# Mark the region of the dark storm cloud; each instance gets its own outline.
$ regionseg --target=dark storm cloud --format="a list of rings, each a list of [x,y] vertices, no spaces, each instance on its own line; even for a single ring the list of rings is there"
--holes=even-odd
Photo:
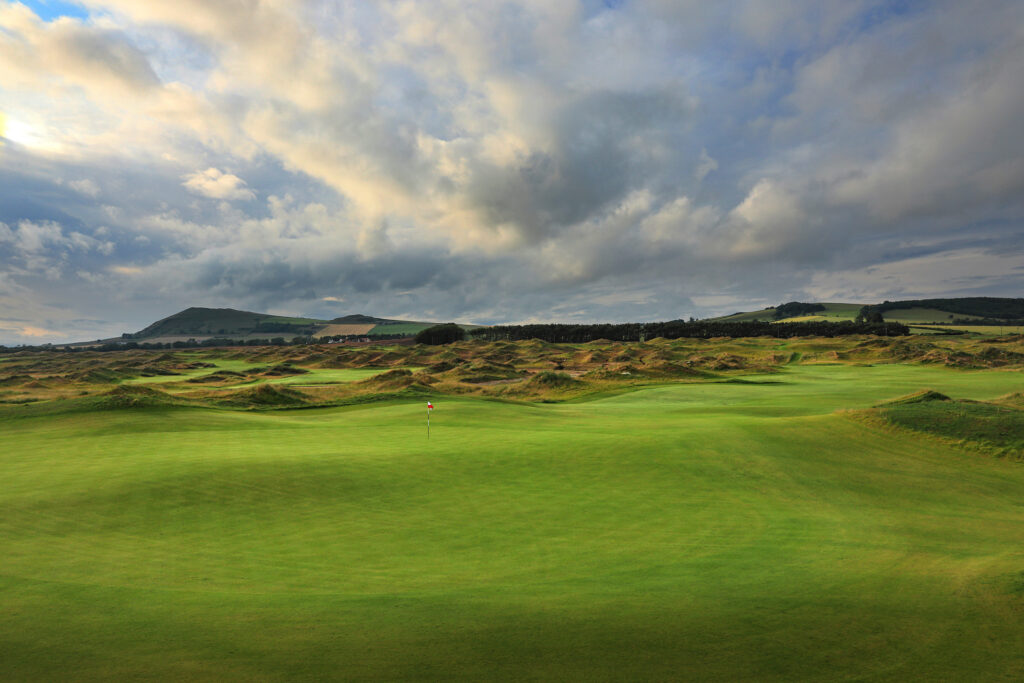
[[[692,108],[681,90],[672,90],[638,93],[595,92],[576,97],[558,113],[553,129],[556,146],[551,151],[532,153],[511,166],[484,165],[476,169],[466,193],[470,204],[479,207],[489,223],[496,226],[513,225],[529,241],[535,241],[561,229],[599,216],[634,188],[658,185],[665,164],[651,159],[652,151],[670,149]]]

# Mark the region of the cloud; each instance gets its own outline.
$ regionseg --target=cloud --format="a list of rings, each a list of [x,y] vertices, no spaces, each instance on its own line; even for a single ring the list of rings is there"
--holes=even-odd
[[[71,188],[84,195],[95,198],[100,194],[100,187],[93,181],[89,179],[72,180],[68,183]]]
[[[62,17],[50,22],[41,21],[30,9],[18,3],[0,5],[0,63],[10,84],[45,84],[56,81],[85,88],[98,94],[109,93],[138,95],[160,84],[145,55],[122,32],[115,29],[90,25],[69,17]]]
[[[237,1],[82,0],[86,16],[45,21],[18,3],[0,3],[0,104],[10,133],[0,166],[0,270],[20,318],[55,321],[38,327],[100,334],[111,317],[102,311],[114,305],[141,328],[157,306],[234,305],[336,315],[337,301],[370,313],[494,321],[571,317],[613,319],[678,317],[816,296],[889,291],[857,273],[895,274],[893,262],[911,266],[912,276],[891,280],[906,292],[937,291],[944,280],[909,261],[967,250],[974,255],[957,261],[985,278],[948,277],[945,292],[1018,292],[1024,278],[997,255],[1019,253],[1024,213],[1024,142],[1017,130],[1024,114],[1019,2],[895,4],[871,0],[708,3],[639,0],[623,3],[467,2]],[[46,307],[65,300],[68,311]]]
[[[183,186],[195,193],[209,198],[231,200],[252,199],[256,196],[251,190],[247,189],[245,181],[235,175],[223,172],[216,168],[211,167],[203,171],[199,171],[183,176],[184,180]]]
[[[46,338],[52,338],[61,336],[61,332],[31,325],[24,324],[16,321],[6,320],[0,319],[0,334],[12,334],[15,336],[35,340]]]

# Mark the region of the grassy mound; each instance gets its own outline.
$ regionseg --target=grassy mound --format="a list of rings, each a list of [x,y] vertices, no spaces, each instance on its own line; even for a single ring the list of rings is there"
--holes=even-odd
[[[309,401],[305,395],[300,392],[278,385],[264,384],[231,393],[221,401],[224,405],[259,407],[295,407],[308,405]]]
[[[457,366],[445,373],[445,377],[468,383],[475,383],[490,382],[518,378],[524,373],[508,363],[481,361]]]
[[[310,371],[300,367],[296,367],[288,363],[281,363],[261,370],[260,374],[271,377],[295,376],[296,375],[306,374]]]
[[[568,374],[554,371],[543,371],[533,376],[525,382],[525,386],[533,389],[552,390],[560,390],[573,389],[581,386],[584,384]]]
[[[1024,408],[1024,392],[1015,392],[1002,396],[993,402],[1018,408]]]
[[[174,376],[182,373],[166,368],[153,365],[147,365],[138,369],[138,374],[143,377],[168,376]]]
[[[216,372],[191,378],[185,381],[189,383],[199,384],[206,383],[215,383],[227,381],[237,381],[248,377],[243,373],[227,370],[221,370]]]
[[[882,403],[878,407],[925,403],[935,401],[951,401],[950,397],[936,391],[929,389],[923,389],[916,392]]]
[[[936,391],[920,392],[909,400],[884,404],[879,409],[880,414],[891,423],[904,428],[966,443],[972,443],[994,451],[999,455],[1017,458],[1024,456],[1024,409],[980,401],[952,400]]]
[[[165,392],[143,385],[119,385],[96,399],[95,406],[100,409],[118,409],[168,406],[176,403],[173,397]]]
[[[71,379],[82,382],[98,384],[107,383],[113,383],[129,377],[131,375],[104,368],[83,371],[69,375]]]
[[[414,373],[408,369],[400,368],[384,372],[356,383],[359,387],[375,391],[395,391],[411,387],[427,387],[435,381],[432,377],[423,372]]]

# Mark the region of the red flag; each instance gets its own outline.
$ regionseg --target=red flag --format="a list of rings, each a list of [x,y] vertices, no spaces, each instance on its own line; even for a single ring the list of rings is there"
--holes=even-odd
[[[434,407],[431,402],[428,401],[427,404],[428,410],[432,410]]]

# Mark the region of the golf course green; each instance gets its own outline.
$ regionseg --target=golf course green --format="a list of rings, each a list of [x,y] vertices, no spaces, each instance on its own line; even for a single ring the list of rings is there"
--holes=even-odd
[[[451,680],[1024,680],[1024,463],[960,447],[955,440],[880,423],[860,411],[927,387],[955,399],[990,400],[1022,389],[1022,372],[895,364],[799,365],[724,381],[664,384],[558,403],[517,402],[477,396],[437,396],[427,440],[425,402],[406,397],[365,405],[260,412],[170,405],[122,409],[47,411],[17,405],[0,410],[0,676],[5,680]]]

